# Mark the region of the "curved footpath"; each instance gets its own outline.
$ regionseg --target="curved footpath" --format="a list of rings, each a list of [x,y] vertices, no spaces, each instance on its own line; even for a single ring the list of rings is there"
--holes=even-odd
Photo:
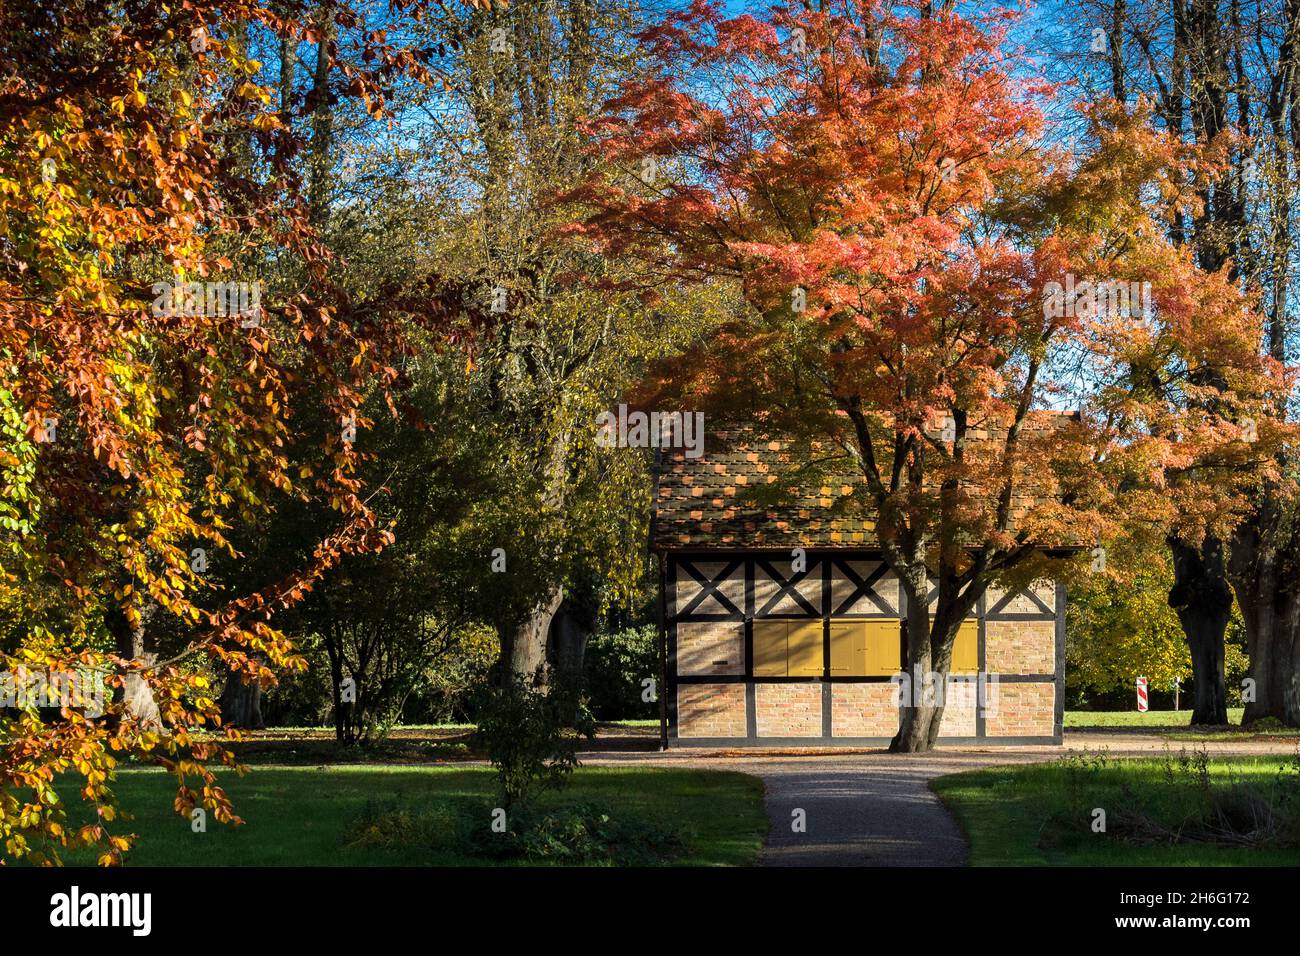
[[[959,827],[938,798],[928,789],[928,780],[941,775],[994,765],[1049,760],[1060,754],[1056,748],[1027,748],[1020,752],[944,751],[923,755],[894,755],[882,752],[738,755],[735,751],[703,753],[679,750],[662,753],[591,752],[581,755],[584,765],[639,765],[740,771],[761,778],[765,786],[765,804],[771,828],[759,861],[766,866],[960,866],[966,862],[967,846]],[[802,811],[803,831],[796,830],[797,811]]]
[[[1167,741],[1157,735],[1087,731],[1067,734],[1064,747],[941,749],[925,755],[898,755],[881,752],[763,752],[672,750],[665,753],[596,750],[581,754],[582,763],[596,765],[639,765],[740,771],[763,779],[770,830],[759,862],[768,866],[960,866],[967,861],[967,845],[958,825],[927,785],[934,777],[985,767],[1047,761],[1059,758],[1069,751],[1106,750],[1111,756],[1159,756]],[[1296,752],[1297,739],[1257,739],[1205,743],[1208,752],[1221,756]],[[1200,749],[1201,741],[1168,740],[1170,751]],[[801,809],[806,828],[801,832],[791,825]]]

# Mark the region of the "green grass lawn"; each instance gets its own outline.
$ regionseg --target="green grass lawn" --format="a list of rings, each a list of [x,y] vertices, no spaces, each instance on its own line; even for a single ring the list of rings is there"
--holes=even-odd
[[[939,777],[930,784],[960,823],[970,842],[970,864],[977,866],[1028,865],[1085,866],[1300,866],[1300,849],[1224,847],[1201,844],[1145,845],[1125,832],[1124,816],[1139,809],[1173,829],[1201,804],[1197,786],[1175,770],[1172,780],[1163,760],[1110,760],[1101,768],[1081,769],[1066,762],[989,769]],[[1227,787],[1230,778],[1265,791],[1273,785],[1287,757],[1213,760],[1209,776],[1213,788]],[[1093,808],[1107,810],[1107,833],[1092,833]]]
[[[1141,713],[1134,710],[1113,712],[1095,711],[1067,711],[1064,715],[1064,727],[1069,728],[1110,727],[1145,727],[1156,728],[1189,726],[1192,711],[1188,709],[1176,711],[1149,711]],[[1228,716],[1230,724],[1239,725],[1243,712],[1243,708],[1228,708]]]
[[[1187,727],[1192,718],[1192,710],[1149,710],[1144,715],[1135,710],[1065,710],[1065,727]],[[1242,708],[1230,708],[1226,715],[1230,723],[1242,723]]]
[[[1216,741],[1261,737],[1300,737],[1300,730],[1282,727],[1241,729],[1240,724],[1244,708],[1228,708],[1228,719],[1232,729],[1207,730],[1190,726],[1191,710],[1140,712],[1135,710],[1114,712],[1067,711],[1064,716],[1064,727],[1068,730],[1115,730],[1150,731],[1182,741]]]
[[[133,820],[113,824],[114,832],[134,832],[141,835],[128,861],[135,865],[256,866],[425,866],[484,865],[485,860],[416,844],[397,848],[349,847],[346,834],[368,804],[393,804],[417,813],[453,800],[489,799],[496,779],[488,768],[424,767],[363,766],[255,768],[242,779],[228,773],[221,779],[245,825],[231,828],[209,821],[207,833],[192,833],[189,820],[174,813],[172,779],[154,770],[124,770],[113,787]],[[681,832],[687,850],[675,865],[746,865],[754,863],[767,829],[760,780],[739,773],[672,769],[578,768],[567,790],[538,797],[541,808],[579,802],[598,803],[617,813],[627,811]],[[94,860],[87,855],[70,857],[69,864],[90,864]]]

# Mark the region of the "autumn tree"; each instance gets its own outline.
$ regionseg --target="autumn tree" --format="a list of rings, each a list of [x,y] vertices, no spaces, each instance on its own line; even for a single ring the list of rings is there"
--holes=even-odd
[[[875,525],[880,549],[906,594],[907,666],[924,683],[946,681],[957,626],[993,582],[1043,572],[1053,549],[1088,547],[1129,519],[1175,528],[1188,538],[1227,526],[1243,506],[1244,463],[1253,457],[1242,425],[1273,380],[1253,347],[1262,329],[1250,303],[1223,274],[1204,272],[1162,227],[1171,210],[1192,209],[1203,159],[1152,131],[1145,108],[1088,111],[1096,148],[1077,156],[1053,147],[1044,119],[1057,93],[1006,42],[1010,13],[957,15],[950,5],[888,8],[870,2],[779,6],[766,18],[725,16],[719,4],[697,2],[643,35],[652,66],[610,103],[595,132],[599,154],[626,175],[592,179],[578,194],[589,214],[568,232],[603,252],[638,263],[640,287],[651,301],[658,287],[726,278],[742,289],[750,311],[663,372],[660,395],[689,396],[718,415],[751,415],[772,431],[831,440],[861,476],[853,499]],[[926,751],[936,739],[944,706],[936,696],[913,692],[905,701],[893,751]],[[651,183],[634,176],[649,161],[660,171]]]
[[[712,310],[707,296],[683,290],[674,305],[646,311],[634,296],[597,286],[618,265],[555,240],[554,231],[573,214],[555,199],[602,163],[586,149],[585,121],[633,70],[639,55],[633,32],[646,20],[641,4],[624,0],[566,0],[558,3],[431,15],[423,37],[448,79],[413,101],[421,148],[410,173],[424,194],[420,215],[431,224],[425,244],[435,272],[459,275],[491,322],[464,350],[464,382],[447,386],[467,404],[465,419],[498,440],[495,453],[502,463],[497,533],[486,523],[465,556],[503,598],[490,620],[501,635],[501,669],[542,684],[558,661],[547,641],[558,634],[565,646],[557,656],[577,660],[602,604],[624,602],[636,593],[648,558],[645,545],[650,506],[650,456],[599,454],[591,422],[637,380],[645,361],[668,351],[684,328],[705,325]],[[521,610],[513,598],[524,595],[529,605]]]
[[[1294,4],[1256,5],[1190,0],[1156,3],[1135,0],[1115,6],[1107,0],[1086,0],[1062,10],[1062,24],[1052,48],[1055,60],[1086,95],[1125,98],[1147,96],[1157,104],[1158,123],[1176,140],[1216,147],[1225,157],[1223,175],[1201,184],[1198,214],[1172,216],[1166,224],[1171,236],[1191,243],[1202,267],[1227,268],[1242,288],[1258,296],[1267,323],[1259,347],[1273,361],[1282,365],[1294,357],[1294,297],[1297,245],[1292,206],[1300,140],[1300,89],[1296,84],[1300,11]],[[1278,389],[1269,414],[1286,431],[1274,448],[1260,447],[1260,454],[1272,454],[1283,477],[1264,480],[1253,495],[1252,509],[1227,537],[1207,536],[1196,547],[1171,539],[1176,575],[1169,602],[1178,609],[1192,650],[1197,692],[1194,722],[1212,724],[1227,722],[1222,673],[1223,635],[1235,595],[1245,619],[1253,685],[1247,695],[1245,721],[1271,715],[1292,725],[1300,723],[1296,597],[1288,583],[1300,558],[1300,545],[1292,531],[1296,517],[1294,392],[1289,386]]]
[[[72,674],[116,688],[103,713],[82,698],[59,698],[54,712],[24,694],[0,714],[0,844],[6,857],[56,863],[63,848],[95,846],[105,863],[120,862],[131,838],[117,829],[110,780],[119,761],[128,757],[163,766],[176,777],[178,812],[204,807],[219,820],[233,820],[233,811],[207,762],[233,758],[202,731],[221,727],[207,673],[228,670],[266,683],[302,663],[271,617],[302,599],[343,556],[374,552],[392,537],[367,504],[353,434],[367,425],[360,399],[397,378],[388,358],[400,350],[383,310],[363,309],[329,277],[329,255],[308,220],[299,175],[289,162],[302,144],[282,120],[268,71],[250,53],[254,37],[320,39],[321,17],[305,18],[302,4],[207,3],[47,4],[18,1],[0,8],[0,443],[0,606],[5,614],[0,662],[7,677]],[[318,502],[334,519],[304,550],[300,565],[251,589],[235,588],[212,567],[240,560],[230,530],[286,501]],[[375,118],[384,113],[384,91],[399,75],[429,81],[418,55],[366,32],[342,94],[360,99]],[[59,795],[77,777],[96,818],[74,831]],[[329,426],[309,436],[289,412],[310,397]],[[263,284],[278,263],[294,261],[303,281],[291,287]],[[345,4],[328,4],[326,18],[344,29],[361,21]]]

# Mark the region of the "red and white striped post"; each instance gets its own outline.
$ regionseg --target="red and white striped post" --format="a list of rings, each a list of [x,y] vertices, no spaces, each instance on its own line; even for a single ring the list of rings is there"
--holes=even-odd
[[[1148,694],[1147,679],[1144,677],[1137,677],[1136,681],[1137,701],[1137,708],[1138,712],[1148,712]]]

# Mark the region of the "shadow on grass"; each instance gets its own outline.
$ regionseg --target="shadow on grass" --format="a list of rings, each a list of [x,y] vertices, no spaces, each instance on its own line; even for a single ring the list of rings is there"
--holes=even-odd
[[[493,771],[477,767],[351,766],[330,767],[255,767],[242,779],[226,772],[220,777],[245,825],[228,826],[209,821],[206,832],[193,833],[190,821],[173,811],[174,783],[164,772],[143,769],[122,771],[113,786],[131,819],[113,824],[112,832],[140,834],[128,864],[162,866],[459,866],[601,863],[597,860],[485,859],[473,846],[445,840],[358,840],[358,827],[375,807],[404,807],[431,820],[438,806],[489,806],[496,785]],[[674,769],[579,767],[566,791],[540,795],[535,806],[541,811],[583,805],[626,810],[628,820],[651,821],[683,839],[672,860],[675,865],[750,865],[756,860],[767,828],[760,780],[739,773]],[[72,855],[67,863],[90,865],[92,857]],[[490,817],[483,815],[482,827],[490,828]]]

